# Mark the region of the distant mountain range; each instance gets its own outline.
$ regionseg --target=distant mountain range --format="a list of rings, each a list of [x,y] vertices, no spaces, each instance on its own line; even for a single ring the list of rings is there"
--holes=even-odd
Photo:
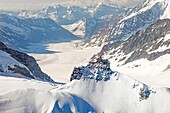
[[[126,8],[122,6],[111,5],[107,5],[103,3],[99,3],[98,5],[86,7],[72,6],[60,6],[62,5],[50,6],[45,8],[41,10],[33,11],[23,11],[19,12],[18,16],[26,18],[50,18],[55,21],[60,25],[67,25],[72,24],[84,18],[92,18],[99,19],[104,17],[105,16],[111,15],[116,16],[124,12]]]
[[[78,36],[84,37],[91,36],[93,33],[94,29],[96,29],[97,25],[96,27],[97,22],[100,22],[97,20],[106,20],[106,18],[115,18],[121,15],[128,9],[122,6],[112,5],[108,5],[103,3],[99,3],[98,5],[86,7],[72,6],[68,7],[59,5],[46,7],[40,10],[32,11],[23,10],[18,12],[6,11],[1,11],[0,10],[1,14],[6,14],[16,16],[20,18],[49,18],[56,22],[57,24],[61,25],[68,30],[74,34]]]

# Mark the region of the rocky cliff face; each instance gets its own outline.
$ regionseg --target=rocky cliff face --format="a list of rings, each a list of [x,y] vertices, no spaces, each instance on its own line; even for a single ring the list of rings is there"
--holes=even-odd
[[[36,60],[32,57],[28,55],[25,53],[20,52],[9,48],[1,42],[0,43],[0,50],[4,51],[9,54],[10,54],[11,57],[14,58],[14,59],[22,64],[28,68],[25,68],[15,64],[16,65],[10,66],[8,66],[8,70],[12,72],[13,73],[17,73],[30,78],[38,79],[40,80],[53,82],[53,81],[49,76],[42,72],[40,68],[36,62]],[[1,71],[2,72],[3,72],[2,68]]]
[[[115,60],[122,61],[124,61],[124,64],[135,61],[136,60],[144,58],[148,59],[150,61],[157,59],[157,58],[166,54],[170,54],[170,39],[169,35],[170,31],[170,19],[162,19],[164,20],[159,20],[155,23],[149,26],[149,27],[144,30],[139,31],[128,39],[124,41],[118,41],[113,43],[109,43],[109,44],[104,46],[102,50],[98,55],[92,58],[104,56],[108,55],[111,58],[115,57]]]

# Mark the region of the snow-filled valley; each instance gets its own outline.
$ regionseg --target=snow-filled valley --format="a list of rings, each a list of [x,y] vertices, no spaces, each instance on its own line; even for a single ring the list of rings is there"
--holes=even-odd
[[[32,54],[32,52],[30,55],[36,58],[38,62],[38,63],[44,72],[45,72],[57,82],[63,82],[65,83],[69,81],[69,78],[74,67],[77,66],[83,65],[88,63],[90,59],[94,54],[98,53],[101,49],[100,47],[90,48],[85,48],[78,45],[82,40],[74,40],[76,41],[69,42],[57,43],[53,43],[46,45],[42,44],[44,43],[35,44],[29,48],[29,50],[34,52],[34,49],[36,54]],[[40,48],[42,47],[42,45],[46,46],[46,50],[48,51],[52,51],[52,54],[51,52],[43,53]]]

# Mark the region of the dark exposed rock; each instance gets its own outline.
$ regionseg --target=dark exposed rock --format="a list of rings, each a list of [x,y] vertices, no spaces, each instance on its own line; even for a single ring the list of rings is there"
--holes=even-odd
[[[170,65],[168,65],[164,71],[166,71],[170,69]]]
[[[170,19],[162,19],[164,20],[159,20],[155,23],[146,28],[145,30],[139,31],[134,35],[130,36],[127,40],[123,41],[119,41],[105,45],[99,53],[91,58],[94,59],[100,57],[101,57],[108,54],[113,56],[115,54],[123,53],[125,56],[130,53],[132,52],[131,56],[126,60],[124,64],[140,59],[145,58],[151,61],[156,59],[166,54],[170,54],[170,49],[168,49],[168,48],[162,51],[157,51],[157,49],[163,47],[161,46],[169,47],[170,45],[170,40],[164,40],[164,38],[169,32],[170,34]]]
[[[89,62],[89,64],[87,66],[75,67],[72,74],[70,78],[70,82],[71,81],[75,79],[78,80],[82,78],[85,80],[86,79],[95,79],[97,81],[101,81],[103,79],[105,81],[109,80],[111,75],[114,73],[110,68],[110,63],[108,59],[105,59],[99,58],[97,59],[95,60],[97,61],[93,61]]]
[[[132,62],[139,59],[143,58],[147,58],[148,54],[146,51],[135,51],[125,62],[125,64],[131,62]]]
[[[34,79],[36,78],[32,75],[31,74],[26,68],[18,66],[19,65],[14,65],[14,68],[9,66],[8,65],[8,70],[12,72],[13,73],[17,73],[25,76],[26,77]]]
[[[147,28],[148,29],[142,31],[138,31],[135,35],[133,35],[127,40],[122,43],[122,49],[125,54],[127,54],[138,49],[148,50],[152,46],[151,51],[158,49],[158,48],[160,45],[164,45],[164,42],[159,42],[158,44],[158,40],[163,37],[165,37],[165,36],[170,30],[170,20],[168,19],[164,19],[166,20],[159,20],[154,24],[153,24]],[[167,41],[169,42],[165,42],[168,44],[170,43],[170,41]]]
[[[31,72],[33,75],[34,76],[30,75],[30,74],[27,69],[27,72],[26,69],[19,66],[15,65],[15,69],[11,68],[11,70],[12,70],[16,73],[24,74],[25,76],[38,79],[46,81],[54,82],[53,81],[49,76],[42,72],[40,68],[36,62],[36,60],[32,57],[28,55],[25,53],[14,50],[7,47],[1,42],[0,43],[0,50],[4,51],[10,54],[11,56],[12,57],[18,61],[19,62],[26,66]]]
[[[3,72],[3,68],[1,64],[0,65],[0,72]]]

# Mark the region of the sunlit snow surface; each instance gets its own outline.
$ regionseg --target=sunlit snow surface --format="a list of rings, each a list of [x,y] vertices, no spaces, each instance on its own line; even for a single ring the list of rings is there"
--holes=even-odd
[[[169,107],[170,101],[170,94],[169,89],[165,88],[161,88],[158,86],[147,86],[150,91],[150,96],[146,99],[140,99],[139,93],[141,88],[144,88],[144,84],[132,79],[127,76],[117,73],[117,76],[119,76],[119,80],[117,77],[111,75],[110,80],[106,81],[103,80],[97,81],[94,79],[86,79],[74,80],[67,84],[63,85],[48,83],[40,81],[24,79],[13,78],[9,77],[4,77],[0,76],[0,99],[1,97],[0,104],[0,112],[5,113],[52,113],[104,113],[120,113],[124,112],[129,113],[169,113],[170,109]]]

